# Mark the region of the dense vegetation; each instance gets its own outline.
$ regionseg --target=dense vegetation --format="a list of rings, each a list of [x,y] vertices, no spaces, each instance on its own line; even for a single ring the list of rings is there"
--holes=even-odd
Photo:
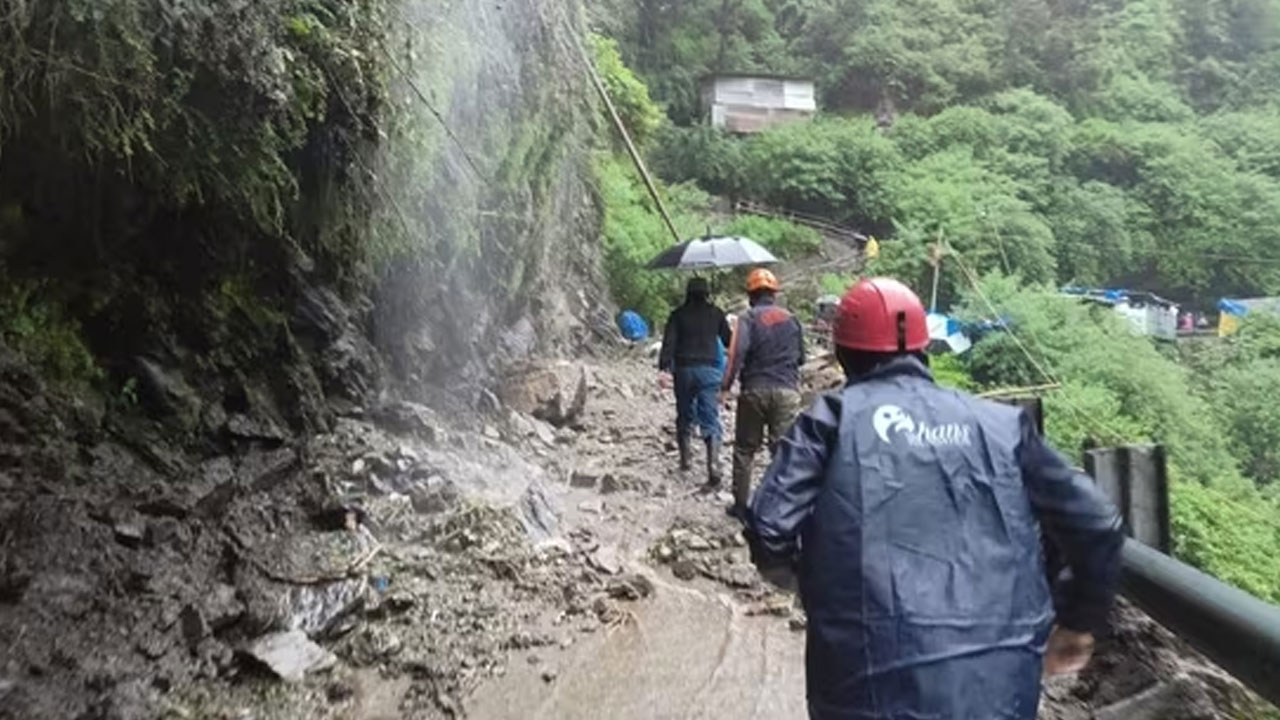
[[[613,36],[668,118],[647,146],[650,161],[678,197],[692,197],[691,184],[712,195],[755,200],[857,226],[882,238],[882,256],[870,268],[928,289],[932,245],[945,243],[939,302],[974,320],[1008,317],[1034,362],[1007,333],[990,333],[969,354],[945,361],[947,381],[976,388],[1039,384],[1050,374],[1062,387],[1048,395],[1049,432],[1060,447],[1074,451],[1087,438],[1106,443],[1156,441],[1169,446],[1178,552],[1182,557],[1264,597],[1280,601],[1280,416],[1272,399],[1280,388],[1280,323],[1254,318],[1235,340],[1171,347],[1132,335],[1110,312],[1061,298],[1052,289],[1064,285],[1125,286],[1164,294],[1192,309],[1211,310],[1220,297],[1280,294],[1280,3],[1276,0],[1141,0],[1094,2],[1039,0],[702,0],[617,3],[601,0],[600,27]],[[698,79],[724,70],[800,74],[816,78],[824,112],[816,120],[740,139],[702,126]],[[846,286],[851,276],[836,274],[822,278],[829,292]]]
[[[477,390],[443,378],[463,373],[477,385],[510,353],[492,352],[499,335],[527,321],[519,353],[568,340],[561,333],[558,294],[577,296],[598,272],[589,244],[599,219],[589,191],[593,100],[572,43],[575,25],[552,20],[577,5],[562,0],[553,9],[521,2],[495,14],[474,3],[391,2],[387,0],[68,0],[64,2],[0,2],[0,340],[97,405],[104,395],[140,399],[134,419],[166,409],[170,389],[208,408],[208,424],[220,423],[217,407],[265,416],[305,431],[330,417],[321,390],[352,395],[374,390],[374,381],[402,382],[412,391],[443,386],[460,395]],[[179,434],[196,440],[195,412],[183,412]],[[662,112],[650,107],[655,130]]]
[[[116,385],[127,382],[133,355],[182,344],[201,354],[219,351],[230,365],[256,342],[269,347],[293,342],[279,336],[285,317],[278,311],[292,257],[309,255],[318,275],[340,284],[363,272],[362,232],[373,194],[356,171],[361,149],[377,139],[368,134],[385,101],[385,69],[375,51],[386,26],[384,3],[278,0],[233,4],[120,0],[70,0],[56,3],[6,3],[0,21],[0,334],[57,379],[79,384],[100,382],[107,370]]]
[[[990,302],[1009,320],[1030,354],[1024,353],[1011,334],[990,333],[953,366],[977,389],[1045,383],[1044,371],[1062,383],[1062,388],[1045,396],[1047,432],[1058,447],[1072,451],[1090,440],[1103,446],[1134,442],[1160,442],[1168,448],[1173,493],[1172,502],[1175,548],[1181,557],[1262,597],[1280,602],[1280,484],[1273,464],[1280,426],[1269,390],[1280,385],[1280,323],[1267,318],[1251,319],[1237,336],[1226,341],[1206,340],[1177,351],[1155,346],[1146,338],[1133,334],[1123,320],[1104,307],[1086,305],[1045,288],[1022,287],[1012,278],[996,274],[980,283],[981,295],[971,287],[958,310],[969,319],[991,318]]]
[[[626,55],[672,117],[653,162],[672,181],[694,180],[712,193],[749,197],[845,221],[902,242],[903,272],[923,274],[921,244],[945,237],[985,268],[1003,265],[1029,279],[1141,287],[1208,308],[1219,295],[1256,295],[1280,285],[1280,171],[1277,73],[1280,20],[1274,0],[1161,0],[1091,3],[1032,0],[909,0],[697,0],[683,3],[639,2],[632,20],[617,27]],[[802,73],[816,78],[827,115],[822,121],[742,140],[707,131],[697,123],[697,78],[728,69]],[[955,283],[947,282],[943,297],[954,298]]]

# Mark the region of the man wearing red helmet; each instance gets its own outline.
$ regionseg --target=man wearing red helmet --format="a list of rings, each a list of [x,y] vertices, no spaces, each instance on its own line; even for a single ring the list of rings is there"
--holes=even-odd
[[[810,717],[816,720],[1035,720],[1043,672],[1078,672],[1090,658],[1093,632],[1105,622],[1118,583],[1122,520],[1093,484],[1047,446],[1030,418],[1020,410],[935,386],[922,353],[929,341],[925,310],[913,291],[891,279],[860,281],[840,302],[832,337],[849,384],[820,398],[788,432],[752,503],[747,532],[754,562],[771,581],[789,586],[797,569],[800,595],[807,613],[807,682]],[[1040,552],[1041,527],[1066,558],[1068,567],[1051,593]]]

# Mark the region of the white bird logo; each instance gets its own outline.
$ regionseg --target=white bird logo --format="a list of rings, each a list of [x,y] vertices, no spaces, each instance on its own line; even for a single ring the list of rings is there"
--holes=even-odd
[[[883,442],[887,443],[891,442],[889,436],[890,431],[904,432],[911,434],[916,432],[916,422],[899,407],[891,405],[883,405],[876,409],[873,415],[873,425],[877,434]]]

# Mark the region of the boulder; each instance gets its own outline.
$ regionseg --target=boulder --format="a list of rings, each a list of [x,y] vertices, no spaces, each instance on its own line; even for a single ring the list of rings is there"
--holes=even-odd
[[[618,550],[615,546],[602,546],[593,553],[589,559],[590,565],[599,571],[609,575],[617,575],[622,572],[623,562]]]
[[[559,428],[576,425],[582,418],[585,411],[588,394],[588,378],[585,366],[579,365],[533,367],[514,373],[502,388],[501,399],[507,407],[547,422]]]
[[[204,597],[201,604],[201,613],[204,619],[213,631],[218,631],[236,622],[243,614],[245,610],[244,605],[237,596],[236,587],[223,583],[219,583],[209,592]]]
[[[300,630],[313,637],[320,637],[330,633],[346,617],[359,608],[364,601],[367,584],[365,577],[359,577],[320,584],[291,586],[285,600],[285,626],[292,630]]]
[[[233,439],[242,441],[261,442],[270,445],[276,445],[284,442],[288,437],[287,433],[272,419],[265,414],[253,415],[242,413],[236,413],[229,416],[225,422],[224,429],[227,435]]]
[[[684,581],[690,581],[699,575],[698,565],[689,559],[676,561],[672,566],[672,571],[675,577]]]
[[[431,515],[443,513],[454,508],[459,504],[462,494],[457,485],[438,475],[432,475],[422,482],[409,493],[411,504],[416,513]]]
[[[197,426],[201,415],[202,403],[196,392],[185,381],[180,371],[175,368],[164,368],[157,362],[150,358],[140,357],[135,359],[136,376],[139,384],[140,395],[147,408],[158,415],[174,421],[179,428],[189,431]]]
[[[212,634],[209,625],[200,609],[193,605],[188,605],[182,611],[179,618],[181,632],[190,649],[195,650],[205,638]]]
[[[435,442],[440,436],[440,427],[434,412],[425,406],[407,401],[394,401],[382,406],[375,414],[375,419],[382,425],[393,432],[416,436],[429,442]]]
[[[655,591],[655,587],[651,580],[641,574],[632,574],[611,581],[606,589],[610,597],[620,600],[629,601],[637,601],[651,596]]]
[[[238,470],[239,477],[246,484],[258,490],[264,490],[279,482],[300,467],[300,459],[297,452],[291,448],[283,447],[272,450],[251,452],[240,459]]]
[[[132,520],[134,521],[121,521],[115,524],[113,531],[116,540],[123,545],[130,548],[136,548],[141,545],[146,535],[146,525],[140,521]]]
[[[336,656],[313,642],[299,629],[262,636],[253,642],[246,651],[248,655],[267,668],[278,677],[288,682],[298,682],[304,679],[306,675],[332,668],[337,662]]]

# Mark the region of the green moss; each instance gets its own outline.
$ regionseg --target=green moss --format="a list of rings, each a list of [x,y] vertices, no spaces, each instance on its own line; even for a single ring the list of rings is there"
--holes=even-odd
[[[237,315],[245,319],[257,329],[267,329],[284,325],[287,319],[273,301],[273,297],[258,290],[250,278],[242,274],[234,274],[226,277],[219,283],[210,300],[210,306],[215,318],[222,321],[234,321]]]
[[[103,373],[83,339],[79,324],[68,316],[58,302],[45,292],[45,287],[38,283],[9,281],[0,274],[0,333],[9,344],[21,353],[52,381],[73,387],[88,386],[102,379]]]

